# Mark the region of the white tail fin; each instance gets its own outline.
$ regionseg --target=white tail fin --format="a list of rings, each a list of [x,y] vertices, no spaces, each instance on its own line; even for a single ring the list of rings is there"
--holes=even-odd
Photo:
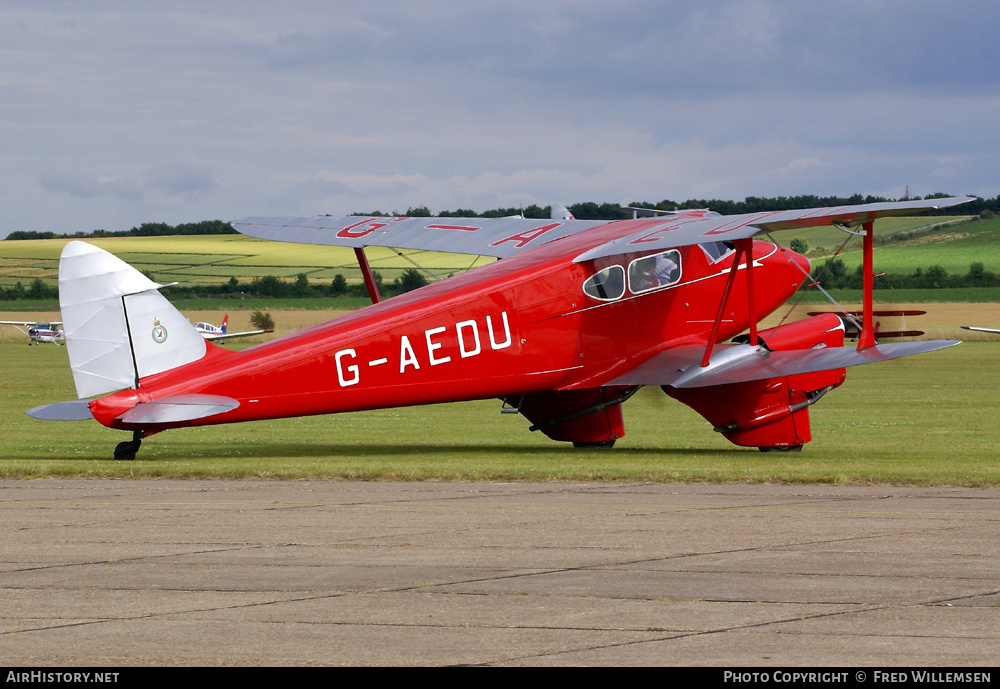
[[[157,290],[161,287],[124,262],[106,251],[80,241],[73,241],[66,245],[61,255],[59,273],[60,304],[72,374],[79,399],[137,386],[140,378],[158,373],[198,360],[205,355],[207,347],[204,339],[194,328]]]
[[[564,206],[557,203],[551,204],[550,218],[557,220],[573,220],[575,219],[571,212]]]

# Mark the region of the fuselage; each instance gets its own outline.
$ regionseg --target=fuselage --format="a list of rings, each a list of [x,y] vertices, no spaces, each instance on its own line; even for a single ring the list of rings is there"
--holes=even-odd
[[[111,427],[132,428],[114,418],[136,404],[174,395],[195,394],[219,395],[238,400],[240,407],[216,416],[149,429],[307,415],[530,394],[541,391],[595,388],[673,345],[708,342],[734,256],[721,245],[684,247],[670,252],[640,252],[573,264],[574,257],[617,236],[614,222],[522,252],[469,272],[393,298],[327,322],[233,353],[209,344],[206,356],[199,361],[140,380],[140,388],[119,392],[91,403],[94,418]],[[761,318],[781,305],[802,283],[808,263],[803,257],[765,242],[754,242],[755,316]],[[745,271],[741,265],[715,339],[725,340],[749,328]],[[673,262],[676,272],[667,272],[666,264]],[[662,277],[653,278],[654,262]]]
[[[61,343],[65,341],[64,332],[60,329],[53,328],[46,324],[38,324],[28,329],[28,334],[32,342],[39,343]]]

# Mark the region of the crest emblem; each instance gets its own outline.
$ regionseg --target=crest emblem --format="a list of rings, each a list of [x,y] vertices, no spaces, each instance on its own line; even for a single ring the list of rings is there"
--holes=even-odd
[[[161,344],[166,341],[168,334],[166,328],[162,325],[158,319],[154,321],[152,332],[152,338],[156,343]]]

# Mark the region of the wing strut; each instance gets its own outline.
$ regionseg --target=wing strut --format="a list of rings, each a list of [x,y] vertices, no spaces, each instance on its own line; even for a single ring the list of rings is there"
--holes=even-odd
[[[874,221],[863,222],[864,235],[863,240],[863,314],[862,329],[858,339],[857,351],[876,345],[873,323],[873,237]]]
[[[749,317],[750,327],[750,344],[755,347],[758,343],[754,293],[752,243],[752,237],[733,241],[735,254],[727,281],[709,339],[701,363],[702,368],[708,367],[715,343],[716,337],[738,269],[741,259],[744,261],[746,267]]]
[[[753,258],[752,254],[753,238],[738,241],[738,243],[743,245],[743,250],[745,257],[747,281],[748,304],[749,330],[750,343],[753,347],[758,345],[755,293],[753,274]]]
[[[363,247],[355,247],[354,249],[363,277],[365,285],[372,300],[373,305],[381,301],[377,285],[374,279]]]

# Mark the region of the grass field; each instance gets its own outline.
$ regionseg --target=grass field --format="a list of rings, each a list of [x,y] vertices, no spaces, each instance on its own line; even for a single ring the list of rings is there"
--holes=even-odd
[[[5,380],[0,399],[0,476],[29,478],[52,476],[331,479],[760,482],[1000,486],[1000,446],[996,423],[1000,382],[1000,339],[990,342],[973,342],[936,353],[849,370],[847,382],[811,409],[814,441],[797,454],[765,454],[732,446],[692,411],[653,388],[644,389],[624,406],[627,435],[611,451],[581,451],[527,431],[528,423],[518,415],[499,415],[499,400],[175,430],[147,438],[135,462],[109,460],[114,445],[129,436],[91,422],[40,422],[23,414],[34,405],[75,398],[64,347],[0,343],[0,360]]]

